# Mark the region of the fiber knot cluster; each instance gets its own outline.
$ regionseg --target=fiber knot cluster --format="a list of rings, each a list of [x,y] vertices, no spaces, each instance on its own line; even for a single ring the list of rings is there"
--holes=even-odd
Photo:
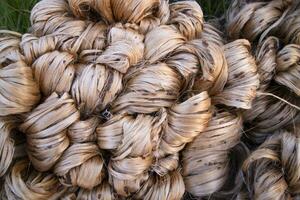
[[[265,2],[236,0],[229,9],[226,21],[226,34],[221,33],[215,24],[204,20],[201,8],[195,1],[170,2],[166,0],[42,0],[36,4],[31,13],[31,27],[29,33],[23,35],[9,31],[0,35],[0,197],[4,199],[82,199],[91,200],[138,199],[179,200],[183,198],[229,198],[246,196],[261,199],[264,192],[259,189],[267,186],[276,199],[287,199],[300,193],[300,172],[292,167],[300,165],[298,156],[299,134],[292,127],[298,127],[299,120],[300,70],[300,29],[295,27],[291,30],[282,20],[287,19],[289,23],[299,23],[299,5],[287,0],[274,0],[269,3]],[[280,197],[271,190],[280,184]],[[285,173],[277,169],[278,164],[283,167]],[[249,149],[254,151],[250,156]],[[285,45],[281,46],[281,39]]]

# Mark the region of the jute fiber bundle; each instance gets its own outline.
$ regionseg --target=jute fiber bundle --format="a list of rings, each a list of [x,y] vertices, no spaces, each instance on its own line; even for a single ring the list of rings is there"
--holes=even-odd
[[[253,199],[292,199],[295,197],[299,196],[300,190],[300,175],[299,166],[300,162],[298,154],[299,154],[299,127],[294,127],[295,132],[290,132],[286,130],[277,132],[269,138],[256,150],[249,156],[243,165],[243,170],[245,174],[246,182],[248,186],[250,198]]]
[[[299,41],[299,1],[286,1],[282,0],[260,1],[249,1],[237,0],[233,2],[227,14],[227,21],[228,39],[232,39],[243,38],[252,41],[252,47],[257,65],[260,82],[256,97],[252,103],[252,108],[242,114],[244,119],[244,136],[242,138],[253,151],[244,162],[242,166],[244,184],[236,194],[237,199],[297,199],[300,197],[299,162],[299,152],[298,148],[300,144],[299,135],[299,120],[300,100],[299,96],[300,82],[300,72],[299,68],[300,64]]]
[[[1,199],[23,199],[108,200],[121,199],[174,200],[197,198],[212,199],[252,198],[257,199],[288,199],[299,195],[299,160],[297,154],[299,143],[299,116],[300,44],[289,42],[298,40],[298,29],[294,28],[290,37],[286,38],[288,34],[279,34],[281,27],[286,31],[282,22],[285,18],[291,23],[297,22],[298,5],[289,0],[257,1],[234,1],[228,12],[226,27],[228,32],[223,33],[212,23],[204,20],[201,8],[195,1],[170,2],[166,0],[42,0],[36,4],[31,13],[31,27],[29,32],[23,35],[8,31],[0,31],[0,189]]]

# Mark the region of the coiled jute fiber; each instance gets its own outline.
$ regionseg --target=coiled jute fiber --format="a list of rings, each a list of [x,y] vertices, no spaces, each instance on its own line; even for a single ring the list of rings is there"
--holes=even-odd
[[[299,120],[300,70],[299,15],[300,7],[298,1],[286,0],[252,1],[234,0],[227,13],[225,23],[204,21],[202,9],[195,1],[141,0],[42,0],[36,4],[31,13],[31,29],[24,35],[9,31],[0,31],[0,199],[38,199],[95,200],[133,199],[164,200],[198,199],[300,199]]]

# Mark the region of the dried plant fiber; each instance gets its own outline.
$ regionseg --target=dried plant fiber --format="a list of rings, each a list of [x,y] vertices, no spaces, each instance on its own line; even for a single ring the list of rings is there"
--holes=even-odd
[[[300,114],[300,39],[300,4],[291,0],[234,0],[221,24],[205,21],[201,7],[196,1],[140,0],[40,0],[31,11],[31,29],[23,35],[9,31],[0,31],[0,200],[39,200],[43,199],[92,200],[144,199],[149,200],[211,199],[270,199],[287,200],[300,198]]]

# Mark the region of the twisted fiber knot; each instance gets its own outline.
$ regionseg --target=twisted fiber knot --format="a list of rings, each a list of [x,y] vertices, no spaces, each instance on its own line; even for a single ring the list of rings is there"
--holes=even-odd
[[[243,166],[243,170],[248,184],[250,197],[260,199],[264,199],[268,198],[273,199],[291,199],[295,194],[299,194],[299,180],[300,174],[298,168],[300,162],[298,154],[299,150],[299,127],[295,127],[292,131],[283,130],[279,131],[268,139],[255,151],[248,157]]]
[[[270,26],[278,22],[278,21],[283,15],[287,11],[288,11],[293,1],[273,0],[272,3],[261,1],[255,2],[245,3],[241,0],[235,0],[231,5],[228,11],[227,19],[228,23],[227,26],[227,30],[229,37],[236,39],[241,38],[245,38],[251,41],[255,41],[262,35],[267,33]]]
[[[178,152],[184,148],[185,144],[193,141],[195,137],[199,135],[205,129],[207,124],[211,118],[211,109],[210,111],[211,104],[210,99],[206,91],[197,95],[192,97],[186,101],[180,104],[176,104],[170,108],[167,119],[167,123],[164,128],[163,131],[159,149],[158,148],[158,153],[161,157],[167,154],[174,154]]]
[[[55,93],[54,93],[49,97],[41,104],[37,107],[25,118],[24,123],[20,127],[22,132],[26,133],[27,143],[27,148],[28,154],[32,163],[37,170],[42,171],[46,171],[53,167],[64,151],[68,148],[69,144],[69,140],[67,136],[67,128],[74,122],[79,119],[79,113],[75,107],[74,102],[67,93],[60,97]]]
[[[256,96],[256,91],[259,86],[259,76],[257,73],[257,66],[253,57],[250,52],[250,43],[246,40],[240,39],[233,42],[229,43],[224,46],[225,50],[225,55],[228,65],[228,80],[225,85],[223,91],[217,94],[213,97],[213,101],[217,104],[225,104],[225,105],[239,108],[248,109],[252,107],[251,103]]]
[[[15,156],[19,153],[15,151],[15,143],[12,135],[17,131],[19,121],[17,117],[9,116],[7,115],[12,115],[24,113],[29,111],[38,103],[40,96],[38,89],[38,85],[34,82],[32,71],[24,61],[23,55],[19,52],[20,38],[15,36],[3,35],[0,40],[1,49],[0,52],[0,88],[1,92],[0,97],[0,113],[1,118],[0,135],[0,176],[4,176],[7,171]],[[17,145],[20,142],[16,142]]]
[[[52,174],[38,172],[33,169],[30,165],[29,161],[27,159],[23,159],[16,162],[9,173],[5,176],[4,183],[4,187],[3,187],[0,195],[2,199],[11,199],[12,196],[15,199],[45,199],[59,197],[64,190],[62,191],[59,190],[60,187],[58,179]]]
[[[210,95],[215,95],[223,90],[228,78],[228,68],[226,59],[224,54],[224,50],[222,49],[222,45],[215,44],[215,41],[208,40],[204,39],[198,40],[193,40],[192,43],[196,50],[196,55],[198,56],[201,66],[201,70],[199,70],[198,75],[195,80],[194,87],[195,90],[204,91],[208,91]]]
[[[168,23],[169,24],[174,24],[182,35],[186,37],[189,41],[190,40],[198,38],[203,30],[203,13],[198,3],[194,1],[188,1],[186,2],[178,2],[170,5],[170,14],[171,12],[170,19]]]
[[[20,39],[13,36],[3,36],[0,41],[1,46],[0,63],[0,87],[1,93],[0,110],[1,116],[4,116],[29,112],[39,101],[40,97],[38,86],[34,80],[31,68],[25,63],[23,57],[18,50],[20,46]]]
[[[135,192],[141,187],[141,183],[148,176],[147,172],[151,165],[153,157],[152,154],[153,146],[151,141],[153,137],[153,124],[157,120],[150,116],[139,115],[135,118],[128,116],[124,116],[116,120],[114,118],[102,127],[98,127],[98,143],[100,148],[112,150],[112,156],[108,166],[108,171],[112,182],[117,193],[123,196],[127,196],[131,193]]]
[[[100,153],[97,145],[93,143],[79,143],[73,144],[66,149],[54,167],[54,173],[59,176],[62,183],[71,186],[79,186],[79,187],[91,190],[94,187],[101,183],[104,175],[103,167],[104,163]]]
[[[187,146],[183,152],[183,176],[187,191],[196,196],[207,196],[219,190],[224,184],[227,178],[229,169],[228,160],[229,151],[238,143],[241,136],[240,131],[242,127],[242,117],[222,110],[218,111],[216,110],[214,115],[205,130],[190,143]]]

